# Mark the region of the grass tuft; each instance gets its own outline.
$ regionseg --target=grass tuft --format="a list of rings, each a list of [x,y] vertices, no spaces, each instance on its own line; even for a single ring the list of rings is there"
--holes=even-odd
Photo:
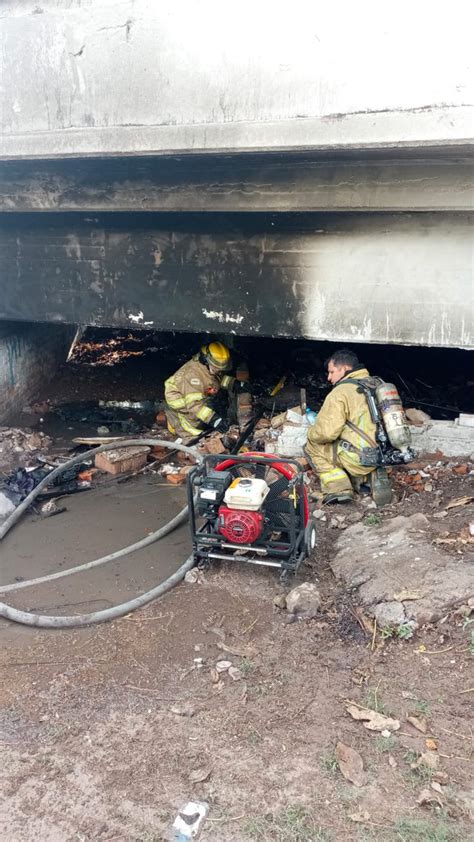
[[[330,837],[324,829],[317,825],[312,814],[303,805],[290,805],[277,814],[269,814],[248,818],[243,830],[250,839],[257,839],[261,842],[330,842]]]

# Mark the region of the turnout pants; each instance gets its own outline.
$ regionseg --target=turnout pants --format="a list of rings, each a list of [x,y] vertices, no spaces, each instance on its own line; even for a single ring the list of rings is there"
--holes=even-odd
[[[199,435],[203,432],[202,428],[199,428],[182,413],[174,410],[167,406],[166,405],[165,411],[167,422],[168,430],[178,437],[182,438],[184,444]]]
[[[353,486],[350,477],[354,477],[360,480],[375,469],[361,465],[357,453],[348,451],[341,447],[340,440],[335,442],[323,444],[312,444],[304,449],[313,469],[319,474],[322,494],[327,494],[353,491]]]

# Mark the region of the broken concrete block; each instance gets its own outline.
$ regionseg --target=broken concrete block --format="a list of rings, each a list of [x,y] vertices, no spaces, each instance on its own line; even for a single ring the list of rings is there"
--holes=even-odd
[[[459,417],[455,421],[459,426],[468,427],[474,427],[474,414],[460,413]]]
[[[405,414],[409,423],[418,426],[422,426],[430,422],[431,418],[428,414],[421,410],[414,408],[405,408]]]
[[[309,619],[316,617],[320,608],[321,603],[321,599],[319,591],[316,585],[311,583],[306,582],[292,589],[286,598],[286,606],[287,610],[290,614],[294,614],[302,618]]]
[[[139,470],[146,465],[150,447],[146,446],[136,446],[132,447],[124,447],[97,454],[95,458],[95,466],[100,470],[114,475],[118,475]]]
[[[431,421],[425,427],[410,426],[413,447],[418,454],[427,453],[433,454],[438,451],[445,456],[468,456],[474,449],[474,427],[460,426],[451,421]]]

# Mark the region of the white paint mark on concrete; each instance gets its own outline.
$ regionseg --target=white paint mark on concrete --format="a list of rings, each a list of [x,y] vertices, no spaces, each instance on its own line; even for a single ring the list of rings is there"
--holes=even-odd
[[[240,314],[234,315],[226,313],[222,311],[210,311],[203,307],[202,312],[205,317],[219,322],[220,323],[226,323],[241,324],[244,318],[244,316]]]
[[[144,315],[143,311],[139,311],[136,315],[131,313],[127,315],[131,322],[135,324],[139,324],[143,326],[151,326],[155,323],[152,321],[144,321]]]

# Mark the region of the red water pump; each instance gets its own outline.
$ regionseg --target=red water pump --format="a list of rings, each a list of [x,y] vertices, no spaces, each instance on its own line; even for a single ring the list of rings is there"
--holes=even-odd
[[[194,560],[198,564],[206,564],[216,560],[241,561],[280,569],[282,581],[297,570],[300,563],[313,552],[316,542],[316,523],[310,515],[303,471],[298,461],[260,452],[249,452],[226,457],[208,454],[189,474],[187,487]]]

